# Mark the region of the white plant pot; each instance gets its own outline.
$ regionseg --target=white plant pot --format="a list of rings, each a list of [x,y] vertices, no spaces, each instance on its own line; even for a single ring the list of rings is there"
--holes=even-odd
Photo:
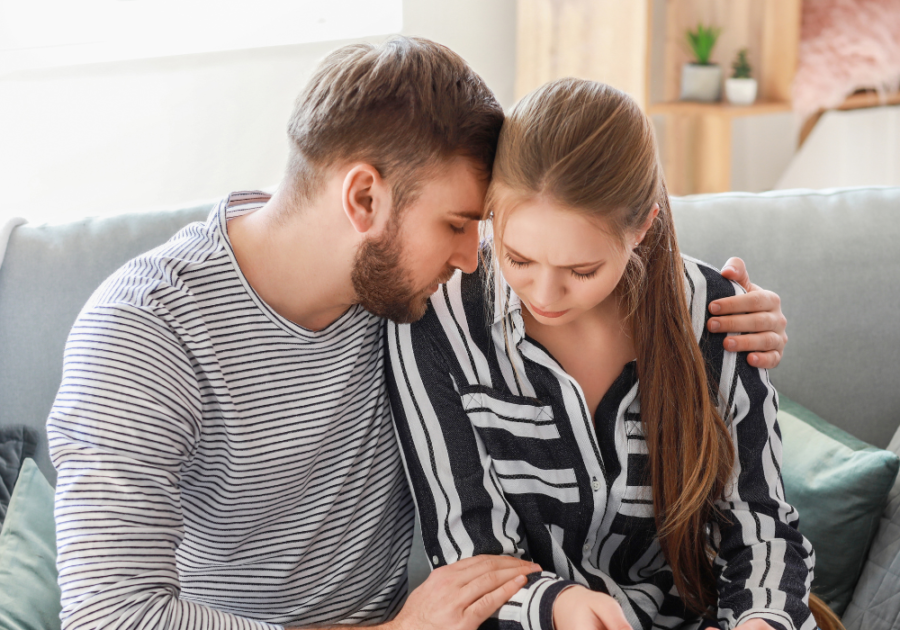
[[[685,64],[682,69],[681,82],[681,100],[715,102],[721,100],[721,67],[715,64],[702,65],[698,64]]]
[[[736,105],[749,105],[755,103],[757,92],[757,83],[756,79],[750,78],[727,78],[725,84],[726,97],[729,103]]]

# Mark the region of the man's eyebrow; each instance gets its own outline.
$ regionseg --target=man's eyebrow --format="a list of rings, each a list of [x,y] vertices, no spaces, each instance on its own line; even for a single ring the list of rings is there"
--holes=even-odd
[[[469,220],[479,221],[482,220],[483,215],[482,211],[478,210],[471,210],[467,211],[457,211],[452,213],[452,216]]]
[[[600,265],[604,263],[604,260],[598,260],[596,261],[580,263],[569,265],[561,267],[567,269],[571,269],[588,267],[596,265]],[[508,252],[521,259],[525,261],[532,262],[527,257],[522,255],[517,252],[512,248],[508,246],[504,246],[508,251]]]

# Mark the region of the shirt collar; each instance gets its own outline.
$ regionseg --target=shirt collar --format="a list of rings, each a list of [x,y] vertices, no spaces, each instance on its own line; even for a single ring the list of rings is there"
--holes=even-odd
[[[492,326],[496,328],[505,329],[512,347],[516,347],[525,335],[525,327],[522,312],[521,300],[506,281],[499,269],[494,268],[492,276],[494,301],[493,308],[493,321]]]

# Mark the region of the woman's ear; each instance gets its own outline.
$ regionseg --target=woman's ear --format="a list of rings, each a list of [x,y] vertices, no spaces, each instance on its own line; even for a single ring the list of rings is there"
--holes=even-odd
[[[342,190],[342,205],[345,213],[352,226],[358,233],[363,234],[374,230],[378,232],[387,224],[391,211],[391,193],[377,169],[368,163],[359,163],[352,166],[346,174],[344,178]]]
[[[652,206],[651,212],[639,231],[636,239],[635,246],[639,245],[643,240],[647,232],[658,215],[660,210],[658,202]]]

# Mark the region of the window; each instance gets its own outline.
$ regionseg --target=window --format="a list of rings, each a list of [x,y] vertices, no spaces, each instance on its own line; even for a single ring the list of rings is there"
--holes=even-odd
[[[402,0],[0,0],[0,74],[35,68],[295,44],[353,38],[399,32],[402,27]]]

